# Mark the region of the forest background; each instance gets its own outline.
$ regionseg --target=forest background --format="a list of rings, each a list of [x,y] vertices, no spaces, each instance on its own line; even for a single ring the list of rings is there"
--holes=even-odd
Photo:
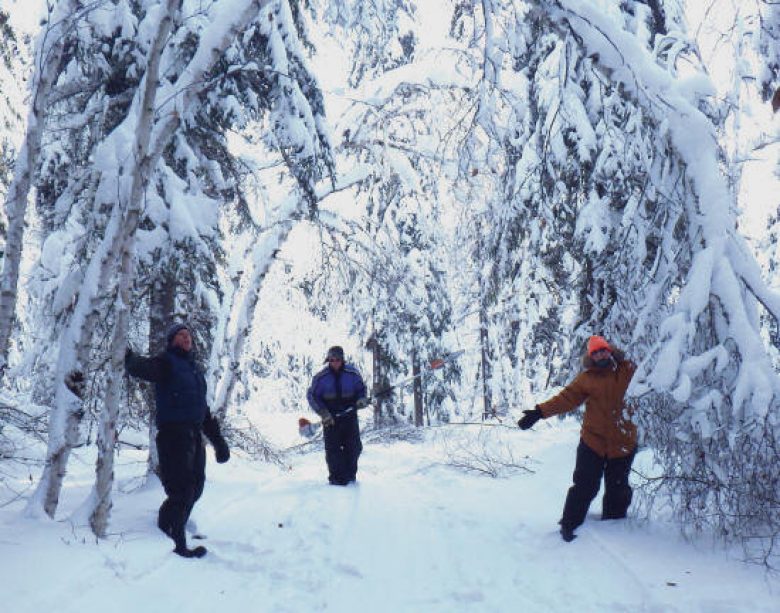
[[[366,425],[389,437],[418,428],[461,422],[506,423],[573,376],[588,335],[603,334],[640,364],[630,394],[645,449],[651,450],[658,467],[639,482],[648,509],[670,506],[684,531],[706,530],[743,545],[749,558],[772,565],[780,532],[780,333],[778,176],[780,7],[772,1],[592,0],[518,1],[294,0],[53,0],[39,4],[2,0],[0,9],[0,193],[4,202],[0,320],[2,496],[24,501],[27,517],[55,518],[72,451],[97,446],[94,488],[80,511],[96,536],[104,538],[110,525],[116,451],[124,446],[149,448],[148,472],[156,470],[149,392],[124,377],[124,348],[156,353],[168,322],[183,318],[192,325],[209,385],[209,403],[235,447],[263,461],[282,462],[286,451],[264,437],[258,414],[301,412],[307,386],[330,344],[342,344],[375,388],[423,372],[415,384],[378,403]],[[465,354],[430,377],[425,365],[461,349]],[[34,477],[28,489],[19,489],[20,474]]]

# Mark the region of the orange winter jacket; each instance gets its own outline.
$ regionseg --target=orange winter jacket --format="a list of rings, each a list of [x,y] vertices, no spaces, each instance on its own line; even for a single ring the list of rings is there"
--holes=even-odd
[[[622,352],[617,350],[613,352],[614,363],[605,368],[598,368],[588,355],[583,358],[583,371],[557,395],[543,403],[536,405],[544,418],[571,411],[584,402],[585,412],[581,432],[581,437],[584,443],[600,456],[608,458],[616,458],[628,456],[635,450],[637,441],[637,429],[630,419],[630,410],[624,403],[625,394],[636,368],[634,363],[625,359]]]

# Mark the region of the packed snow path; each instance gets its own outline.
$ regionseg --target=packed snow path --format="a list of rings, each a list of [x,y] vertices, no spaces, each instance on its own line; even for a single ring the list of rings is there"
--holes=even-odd
[[[357,486],[342,488],[326,485],[322,453],[293,456],[289,471],[235,457],[227,465],[217,465],[210,456],[206,491],[193,516],[210,552],[203,560],[184,560],[171,553],[171,543],[154,527],[155,511],[163,496],[158,483],[117,495],[110,539],[97,545],[87,530],[68,523],[19,519],[20,503],[0,509],[0,578],[4,612],[181,611],[193,612],[324,611],[354,612],[563,611],[751,612],[780,611],[780,581],[756,566],[746,566],[706,542],[686,543],[671,525],[638,521],[600,522],[598,501],[573,544],[561,542],[556,524],[572,471],[577,435],[575,423],[525,433],[502,429],[500,438],[534,473],[517,471],[504,479],[464,472],[444,463],[458,445],[474,445],[475,429],[461,428],[445,454],[440,432],[429,436],[427,442],[365,445]],[[83,474],[71,476],[68,499],[85,495],[91,475],[90,462],[83,462]],[[144,468],[141,454],[130,464],[123,453],[127,475]],[[121,483],[126,490],[138,481],[127,476]]]

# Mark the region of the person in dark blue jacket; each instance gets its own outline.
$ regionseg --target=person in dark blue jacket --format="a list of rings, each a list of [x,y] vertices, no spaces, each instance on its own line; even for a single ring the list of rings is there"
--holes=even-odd
[[[336,485],[345,485],[356,480],[358,460],[362,450],[357,411],[369,404],[366,394],[366,387],[360,373],[353,365],[344,362],[344,350],[339,346],[333,346],[328,350],[326,360],[327,366],[314,376],[306,397],[311,407],[321,418],[323,426],[326,460],[329,472],[329,483]]]
[[[206,384],[204,375],[194,359],[193,340],[186,324],[176,323],[169,327],[166,335],[167,345],[166,351],[152,358],[135,355],[129,348],[125,357],[125,367],[129,374],[155,384],[156,423],[157,429],[156,443],[159,459],[159,475],[167,497],[160,507],[158,514],[158,527],[175,542],[174,552],[184,557],[201,557],[206,554],[206,547],[187,548],[185,526],[195,503],[202,494],[205,481],[205,453],[202,434],[205,434],[214,447],[217,461],[221,463],[227,462],[231,453],[221,433],[219,423],[211,414],[206,402]]]

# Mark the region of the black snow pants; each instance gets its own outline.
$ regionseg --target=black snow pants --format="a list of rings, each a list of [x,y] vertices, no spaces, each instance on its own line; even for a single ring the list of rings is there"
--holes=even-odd
[[[195,503],[201,496],[205,482],[205,470],[206,456],[200,427],[194,424],[176,424],[161,424],[156,439],[159,458],[160,476],[167,498],[160,507],[158,514],[158,527],[171,537],[178,547],[185,545],[185,526]]]
[[[626,517],[627,510],[631,502],[633,492],[628,480],[635,452],[625,457],[609,459],[599,456],[581,440],[577,449],[576,464],[573,476],[573,484],[567,495],[560,524],[565,527],[574,529],[584,522],[589,506],[598,493],[602,477],[604,478],[605,490],[602,503],[602,519],[621,519]]]
[[[357,412],[353,410],[345,415],[336,417],[335,424],[324,429],[324,437],[326,460],[329,472],[329,483],[337,485],[344,485],[356,480],[356,475],[358,468],[358,459],[362,451],[362,443],[360,439],[359,425]]]

